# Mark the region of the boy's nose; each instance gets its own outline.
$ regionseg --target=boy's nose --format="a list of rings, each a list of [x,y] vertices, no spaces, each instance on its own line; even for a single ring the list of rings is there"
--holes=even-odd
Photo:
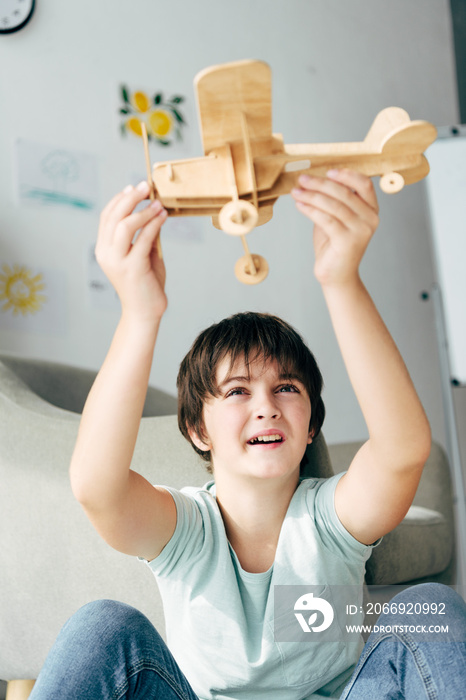
[[[276,419],[280,417],[280,412],[276,402],[273,397],[266,396],[262,396],[258,402],[256,410],[256,417],[259,419],[264,419],[271,418]]]

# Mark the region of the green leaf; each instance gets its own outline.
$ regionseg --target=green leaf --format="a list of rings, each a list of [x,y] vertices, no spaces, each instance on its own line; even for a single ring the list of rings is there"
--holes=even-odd
[[[131,110],[127,108],[121,108],[120,110],[120,114],[130,114],[131,112]]]
[[[157,105],[161,103],[163,99],[163,97],[162,93],[159,93],[154,96],[154,104]]]
[[[179,104],[184,101],[185,98],[182,96],[174,96],[171,100],[172,103]]]
[[[185,123],[184,119],[178,110],[172,107],[171,110],[176,119],[179,123],[183,124]]]
[[[129,104],[130,101],[129,98],[127,89],[125,85],[121,85],[121,94],[123,101]]]
[[[166,146],[170,145],[170,142],[168,141],[163,140],[159,138],[158,139],[158,143],[164,146]]]
[[[127,133],[125,124],[123,122],[120,126],[121,134],[122,136],[126,137]]]

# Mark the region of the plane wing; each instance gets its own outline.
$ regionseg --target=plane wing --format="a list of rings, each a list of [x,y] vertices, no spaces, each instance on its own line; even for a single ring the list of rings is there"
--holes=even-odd
[[[253,60],[244,60],[222,65],[214,66],[200,72],[193,81],[197,100],[203,147],[206,155],[214,149],[232,143],[243,141],[246,122],[250,140],[271,138],[272,131],[271,69],[265,62]]]

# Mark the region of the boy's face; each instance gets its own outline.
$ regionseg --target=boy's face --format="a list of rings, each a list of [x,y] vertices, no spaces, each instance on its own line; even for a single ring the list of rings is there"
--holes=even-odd
[[[249,372],[243,358],[230,369],[230,359],[227,355],[219,364],[216,376],[218,396],[208,398],[204,405],[204,437],[191,434],[192,441],[202,450],[210,450],[215,477],[219,477],[222,471],[250,477],[265,478],[298,476],[300,464],[307,445],[313,440],[309,430],[311,411],[310,400],[306,389],[298,378],[281,376],[278,364],[274,361],[264,362],[261,357],[249,364]]]

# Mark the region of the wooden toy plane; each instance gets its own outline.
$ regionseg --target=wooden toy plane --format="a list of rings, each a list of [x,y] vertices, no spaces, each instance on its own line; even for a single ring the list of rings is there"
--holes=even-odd
[[[229,234],[241,237],[246,254],[236,262],[235,273],[240,281],[247,284],[258,284],[268,275],[268,266],[265,258],[250,253],[245,237],[253,228],[270,220],[273,215],[273,206],[279,196],[289,193],[296,184],[298,176],[304,173],[324,176],[329,169],[350,168],[370,176],[380,175],[380,186],[385,193],[399,192],[404,185],[419,181],[429,173],[429,165],[423,153],[436,137],[436,127],[425,121],[412,121],[403,109],[392,107],[383,110],[378,114],[363,142],[285,145],[281,134],[272,134],[271,68],[263,61],[245,60],[207,68],[200,72],[194,80],[204,153],[202,157],[156,163],[148,173],[153,195],[158,197],[170,216],[212,216],[213,225]]]

